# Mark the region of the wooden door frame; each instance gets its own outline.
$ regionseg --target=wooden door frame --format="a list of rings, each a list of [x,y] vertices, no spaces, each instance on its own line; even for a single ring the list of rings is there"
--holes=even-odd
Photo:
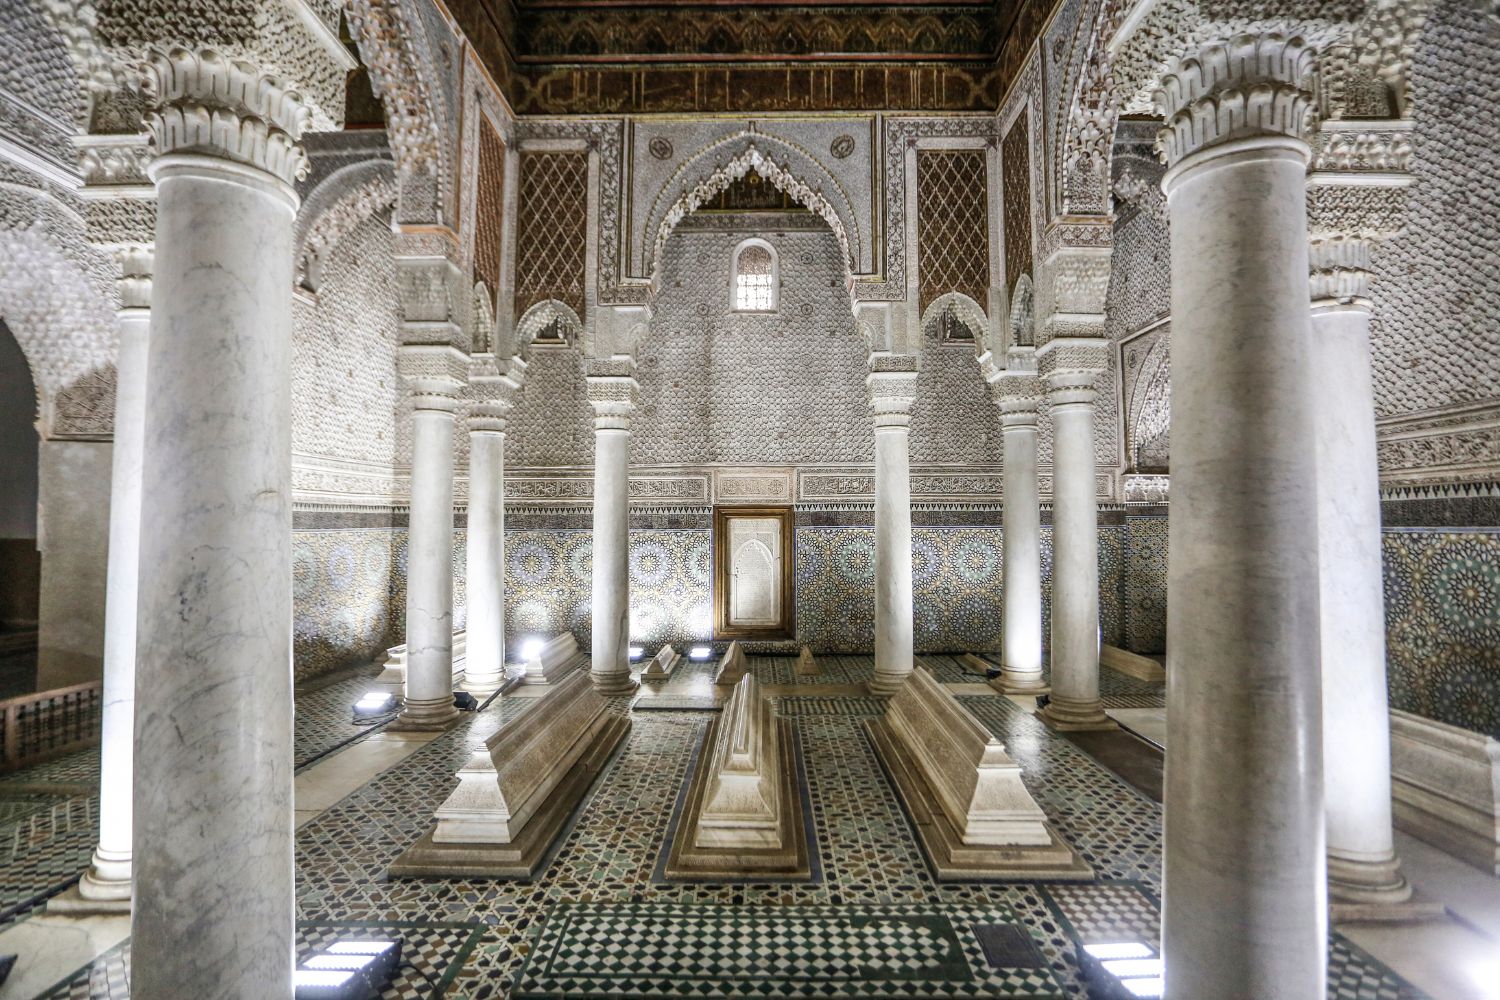
[[[716,506],[714,510],[713,580],[714,638],[761,640],[795,640],[794,579],[795,575],[794,510],[793,506]],[[729,581],[728,520],[735,517],[777,518],[780,522],[782,549],[781,572],[782,577],[781,617],[777,626],[757,628],[734,627],[729,624]]]

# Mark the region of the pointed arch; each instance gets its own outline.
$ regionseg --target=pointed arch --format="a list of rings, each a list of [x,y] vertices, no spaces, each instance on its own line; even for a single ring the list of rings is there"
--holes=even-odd
[[[296,264],[296,284],[307,291],[316,292],[321,281],[321,273],[326,256],[343,236],[370,216],[394,208],[398,194],[395,168],[388,160],[369,160],[341,168],[322,180],[304,199],[297,218],[294,240],[294,260]]]
[[[851,201],[832,174],[816,158],[788,142],[759,132],[744,131],[708,145],[692,156],[665,182],[652,200],[643,231],[645,257],[642,276],[657,280],[662,248],[679,221],[752,170],[825,221],[838,239],[850,282],[858,266],[863,243]]]
[[[989,350],[989,322],[982,307],[971,296],[955,291],[946,293],[933,300],[921,316],[920,327],[924,336],[933,332],[933,328],[943,320],[944,316],[950,314],[972,332],[976,354],[981,354]]]
[[[566,304],[554,299],[545,299],[528,308],[516,325],[510,355],[526,356],[532,343],[540,340],[551,343],[563,342],[581,347],[585,357],[592,356],[592,343],[582,322],[575,311]]]

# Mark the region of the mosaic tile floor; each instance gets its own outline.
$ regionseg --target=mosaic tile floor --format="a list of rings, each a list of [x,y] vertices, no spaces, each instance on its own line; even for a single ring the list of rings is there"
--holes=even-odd
[[[18,919],[69,886],[89,863],[97,838],[99,748],[91,747],[0,777],[0,926]]]
[[[298,771],[343,745],[358,741],[381,728],[381,724],[355,725],[352,721],[352,705],[370,689],[372,680],[381,673],[381,668],[372,666],[355,670],[312,688],[298,689],[296,696],[294,740],[294,766]]]
[[[1098,870],[1098,883],[939,884],[932,878],[899,803],[881,771],[860,724],[880,708],[873,698],[816,696],[778,698],[778,712],[794,720],[802,745],[824,878],[817,884],[655,884],[651,878],[683,776],[711,713],[663,710],[634,712],[631,736],[580,808],[574,827],[541,879],[529,885],[478,880],[388,881],[385,866],[425,830],[471,748],[533,703],[507,698],[428,745],[300,829],[297,840],[299,920],[320,926],[399,921],[414,929],[468,927],[476,936],[442,995],[473,1000],[527,995],[632,996],[1085,996],[1072,955],[1078,941],[1121,932],[1156,935],[1161,855],[1160,808],[1005,699],[992,694],[961,699],[1024,766],[1027,785],[1060,830]],[[858,980],[846,966],[816,990],[792,974],[767,979],[747,995],[743,980],[712,971],[726,959],[733,968],[751,952],[724,943],[728,925],[782,936],[791,970],[837,938],[839,949],[881,941],[883,963],[874,979]],[[1394,1000],[1419,997],[1380,965],[1336,935],[1330,949],[1330,998]],[[870,675],[868,657],[820,657],[821,677],[797,678],[790,658],[751,658],[763,684],[852,683]],[[124,949],[74,976],[57,996],[119,998],[109,969],[124,970]],[[699,695],[712,678],[711,665],[684,665],[660,689],[681,696]],[[993,957],[1027,950],[995,945],[1014,927],[1024,928],[1039,958],[1029,964],[994,965]],[[846,926],[812,934],[797,919],[821,912],[873,923],[867,940]],[[946,682],[969,683],[974,677],[949,657],[925,658]],[[650,965],[664,954],[675,957],[683,978],[665,986]],[[602,991],[603,976],[621,974],[633,992]],[[611,949],[586,946],[602,932],[616,935]],[[644,920],[669,920],[659,934],[644,933]],[[419,995],[397,990],[386,998]]]

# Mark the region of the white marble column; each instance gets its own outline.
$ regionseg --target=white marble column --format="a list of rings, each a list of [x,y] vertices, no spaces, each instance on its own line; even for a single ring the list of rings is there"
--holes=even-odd
[[[1411,897],[1411,887],[1399,870],[1392,833],[1390,754],[1378,469],[1370,348],[1370,243],[1363,239],[1315,239],[1310,246],[1312,297],[1312,370],[1331,376],[1320,380],[1314,400],[1316,435],[1324,769],[1327,820],[1329,893],[1334,902],[1361,904],[1400,903]]]
[[[459,714],[453,703],[453,536],[454,432],[458,395],[468,375],[468,358],[449,345],[407,344],[399,349],[400,372],[411,390],[413,431],[412,435],[411,496],[408,535],[406,614],[407,663],[402,711],[392,726],[397,729],[440,729],[452,724]]]
[[[1104,713],[1099,694],[1099,653],[1100,649],[1097,497],[1094,423],[1097,379],[1107,366],[1108,342],[1099,338],[1054,338],[1039,350],[1039,364],[1044,375],[1053,436],[1053,562],[1049,659],[1051,695],[1042,717],[1053,728],[1074,731],[1116,728],[1116,724]]]
[[[1169,166],[1163,181],[1170,211],[1172,310],[1172,499],[1168,585],[1168,671],[1163,934],[1168,995],[1174,999],[1324,996],[1327,929],[1319,642],[1315,399],[1307,288],[1306,127],[1311,110],[1312,52],[1302,42],[1267,33],[1205,43],[1167,73],[1155,101],[1166,122],[1159,139]]]
[[[105,630],[99,819],[100,835],[88,870],[82,876],[75,891],[55,900],[49,908],[62,911],[127,912],[130,908],[136,639],[143,451],[145,430],[147,355],[149,342],[152,248],[138,246],[121,249],[117,254],[121,266],[119,328],[111,483]]]
[[[464,689],[484,697],[499,689],[504,681],[505,594],[504,497],[504,451],[506,420],[517,384],[501,372],[494,355],[476,355],[472,361],[468,393],[471,403],[469,418],[470,447],[466,585],[467,595],[467,647]]]
[[[630,694],[638,687],[629,670],[629,465],[630,417],[637,397],[633,363],[623,360],[589,363],[588,396],[595,415],[595,474],[593,504],[592,621],[591,674],[598,692],[610,695]]]
[[[878,355],[871,359],[872,371],[868,377],[875,438],[875,665],[869,688],[872,694],[894,695],[914,668],[913,604],[909,446],[910,413],[915,397],[916,380],[915,357]]]
[[[253,65],[208,50],[151,50],[145,68],[146,118],[158,153],[148,169],[158,193],[144,443],[136,680],[132,950],[132,992],[138,996],[290,997],[293,944],[291,613],[291,455],[292,228],[298,200],[290,183],[306,166],[297,141],[308,114],[299,97]]]
[[[1005,370],[998,372],[992,382],[995,399],[999,407],[1003,442],[1003,523],[1002,527],[1003,619],[1001,684],[1008,693],[1035,694],[1048,690],[1042,672],[1041,552],[1037,444],[1041,388],[1031,347],[1011,350]]]

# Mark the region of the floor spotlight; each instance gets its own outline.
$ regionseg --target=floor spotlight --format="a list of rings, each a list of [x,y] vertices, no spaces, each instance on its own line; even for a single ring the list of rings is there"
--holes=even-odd
[[[453,694],[454,707],[461,711],[477,711],[478,707],[478,701],[474,695],[468,692],[462,691],[458,691]]]
[[[351,940],[338,941],[305,959],[294,972],[294,997],[298,1000],[373,1000],[386,990],[398,967],[401,951],[399,942],[392,940]]]
[[[1111,1000],[1128,1000],[1132,998],[1161,998],[1164,994],[1164,962],[1153,947],[1141,941],[1122,941],[1081,945],[1078,954],[1079,962],[1084,978],[1091,986],[1090,994]]]
[[[693,646],[689,651],[689,659],[696,661],[700,661],[710,659],[713,652],[711,646]]]
[[[645,655],[645,647],[638,645],[632,645],[628,647],[629,658],[633,661],[638,660]]]
[[[354,724],[367,724],[372,723],[396,711],[396,697],[392,692],[373,691],[365,694],[354,704],[352,711]]]

